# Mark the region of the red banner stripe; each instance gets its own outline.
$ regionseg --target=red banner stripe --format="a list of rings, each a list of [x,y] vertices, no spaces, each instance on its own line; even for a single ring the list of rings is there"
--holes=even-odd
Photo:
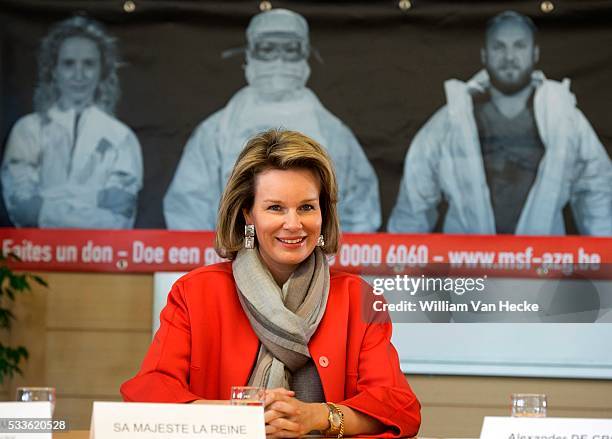
[[[390,275],[409,272],[486,273],[495,276],[584,276],[592,278],[612,278],[609,267],[612,260],[612,238],[601,238],[576,236],[554,237],[423,234],[410,235],[394,234],[357,234],[345,233],[338,252],[331,262],[332,266],[344,271],[376,275]],[[220,261],[214,250],[214,232],[153,230],[97,230],[25,229],[3,228],[0,232],[3,255],[16,254],[22,261],[12,263],[15,268],[33,271],[128,272],[187,271],[196,267]]]

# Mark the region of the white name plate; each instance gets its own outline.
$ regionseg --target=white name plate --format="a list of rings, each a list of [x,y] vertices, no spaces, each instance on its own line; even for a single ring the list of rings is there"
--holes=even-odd
[[[540,418],[518,417],[485,417],[481,432],[480,439],[612,439],[612,419],[561,418]]]
[[[138,439],[196,438],[217,439],[265,439],[265,430],[264,411],[262,406],[242,406],[198,404],[133,403],[106,402],[94,402],[89,439],[119,439],[123,438]]]
[[[50,402],[0,402],[0,439],[52,439],[52,423],[51,419],[52,415],[52,406]]]

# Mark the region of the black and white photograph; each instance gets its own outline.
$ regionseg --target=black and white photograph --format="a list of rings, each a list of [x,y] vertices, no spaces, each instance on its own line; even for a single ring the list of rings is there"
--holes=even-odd
[[[1,171],[4,202],[11,222],[18,227],[116,229],[132,228],[136,215],[138,193],[142,186],[143,171],[141,149],[137,137],[131,129],[112,115],[119,96],[119,80],[117,74],[117,43],[98,22],[88,18],[76,16],[55,24],[42,41],[38,57],[38,77],[33,100],[35,112],[20,118],[12,128],[6,144]]]
[[[254,16],[246,31],[247,44],[244,74],[248,85],[233,95],[225,107],[212,115],[199,125],[186,145],[178,167],[164,200],[164,215],[168,229],[213,230],[220,197],[235,161],[247,140],[255,134],[271,128],[280,127],[302,132],[324,145],[333,159],[339,183],[339,209],[342,230],[350,232],[376,232],[381,224],[379,192],[377,177],[361,146],[350,129],[324,107],[313,91],[305,86],[310,74],[310,47],[308,22],[300,15],[287,9],[273,9]]]
[[[537,69],[540,53],[535,25],[530,18],[514,11],[505,11],[490,19],[486,27],[481,57],[484,68],[466,82],[454,79],[444,82],[447,105],[436,112],[419,131],[408,150],[399,196],[389,221],[388,230],[395,233],[416,233],[432,231],[437,220],[437,205],[444,196],[448,204],[443,230],[449,233],[544,235],[564,235],[566,231],[563,216],[563,208],[569,203],[579,234],[612,237],[612,162],[588,120],[576,106],[576,98],[570,89],[570,79],[557,81],[546,78],[545,73]]]

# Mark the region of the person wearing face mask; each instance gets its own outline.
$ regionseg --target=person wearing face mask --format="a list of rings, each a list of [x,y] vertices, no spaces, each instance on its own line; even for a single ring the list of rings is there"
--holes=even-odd
[[[382,222],[377,177],[363,150],[350,129],[324,107],[313,92],[306,85],[310,72],[308,57],[310,49],[308,24],[300,14],[284,9],[274,9],[254,16],[246,31],[247,43],[245,74],[248,85],[237,92],[223,108],[212,115],[199,125],[188,141],[170,186],[164,198],[164,215],[168,229],[212,230],[215,225],[216,213],[223,187],[241,149],[252,135],[265,129],[282,127],[303,132],[327,147],[336,167],[339,183],[339,206],[341,226],[344,231],[357,232],[372,232],[377,230]]]
[[[39,54],[39,79],[34,98],[35,113],[22,117],[12,128],[7,144],[1,171],[4,201],[13,225],[20,227],[103,228],[109,229],[132,228],[135,220],[138,193],[142,186],[143,170],[140,144],[132,130],[113,116],[113,111],[119,96],[119,86],[116,71],[118,62],[115,40],[106,34],[101,25],[93,20],[79,16],[62,21],[54,26],[42,42]]]
[[[448,233],[543,235],[564,235],[565,227],[562,209],[569,202],[579,233],[587,235],[612,236],[612,164],[603,146],[585,116],[577,107],[567,79],[560,82],[546,79],[543,73],[534,69],[539,57],[535,26],[529,18],[512,11],[506,11],[492,18],[488,23],[481,58],[485,68],[467,83],[452,79],[445,83],[447,105],[435,113],[416,135],[407,153],[398,198],[388,223],[388,231],[396,233],[430,232],[437,222],[437,206],[443,197],[449,203],[442,230]]]

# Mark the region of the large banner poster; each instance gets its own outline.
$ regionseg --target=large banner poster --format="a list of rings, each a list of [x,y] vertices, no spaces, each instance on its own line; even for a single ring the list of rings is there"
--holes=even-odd
[[[612,326],[598,323],[612,323],[612,85],[612,3],[596,0],[511,1],[399,0],[381,1],[271,1],[273,8],[262,14],[258,0],[1,0],[0,5],[0,239],[2,255],[16,254],[18,269],[121,272],[185,271],[220,260],[213,246],[217,207],[223,186],[245,141],[259,131],[277,127],[301,131],[325,146],[335,164],[339,185],[339,210],[343,235],[338,253],[329,261],[332,268],[362,274],[370,284],[363,311],[392,317],[396,344],[404,372],[610,378]],[[155,322],[168,290],[168,284],[155,291]],[[490,323],[486,325],[437,325],[449,323]]]
[[[245,142],[255,133],[277,127],[301,131],[323,144],[335,163],[339,184],[339,211],[344,232],[387,233],[384,246],[406,244],[401,234],[444,233],[466,235],[499,235],[499,246],[513,241],[500,235],[576,235],[606,237],[589,241],[552,239],[545,242],[550,253],[592,253],[607,263],[612,233],[612,86],[612,60],[610,56],[612,5],[581,0],[558,2],[398,2],[273,2],[273,10],[262,13],[255,1],[106,1],[4,0],[0,5],[0,140],[2,147],[0,221],[5,255],[35,236],[41,246],[74,240],[70,229],[158,229],[198,231],[214,230],[220,193]],[[120,234],[124,246],[134,248],[134,241],[128,235]],[[479,238],[467,236],[465,242],[479,243]],[[55,229],[41,234],[29,228]],[[103,240],[107,232],[89,233]],[[371,244],[384,238],[371,234]],[[166,231],[166,243],[175,239]],[[441,256],[433,262],[451,262]]]

